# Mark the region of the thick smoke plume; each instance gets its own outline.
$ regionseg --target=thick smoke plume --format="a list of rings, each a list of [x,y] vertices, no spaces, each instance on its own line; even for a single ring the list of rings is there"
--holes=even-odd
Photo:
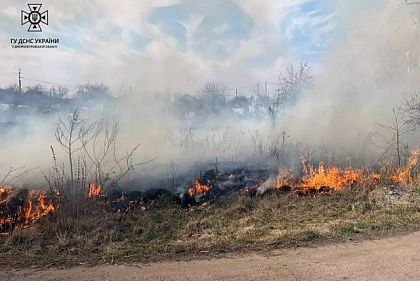
[[[19,182],[28,182],[28,178],[41,184],[43,178],[38,169],[46,170],[52,167],[50,145],[55,146],[58,159],[65,159],[65,154],[60,150],[53,133],[59,116],[64,116],[75,107],[80,107],[82,117],[93,122],[102,118],[119,122],[118,149],[122,153],[141,143],[136,156],[140,162],[157,158],[149,165],[138,168],[135,175],[166,174],[172,162],[180,167],[198,165],[202,163],[246,163],[252,165],[266,164],[275,167],[295,168],[299,163],[300,154],[318,161],[334,161],[341,165],[374,165],[389,148],[393,137],[378,124],[391,124],[394,109],[398,109],[403,98],[418,91],[419,49],[416,40],[416,26],[414,10],[397,0],[392,0],[385,5],[368,4],[363,1],[336,1],[332,15],[340,22],[340,27],[324,52],[317,60],[308,62],[309,69],[299,63],[305,60],[295,56],[292,50],[278,55],[274,38],[264,49],[263,41],[287,30],[273,24],[272,18],[277,18],[294,9],[298,0],[280,6],[273,1],[248,1],[240,6],[249,14],[255,28],[249,39],[230,46],[239,50],[228,55],[226,63],[213,62],[211,56],[198,56],[196,48],[184,53],[173,51],[173,39],[150,26],[146,33],[156,39],[141,53],[119,53],[99,68],[97,59],[77,57],[85,67],[82,72],[85,80],[92,76],[94,81],[108,83],[111,87],[110,95],[119,95],[117,84],[125,82],[123,76],[134,82],[109,104],[97,107],[104,100],[99,96],[95,106],[82,101],[44,115],[38,112],[20,115],[1,136],[0,171],[6,171],[10,167],[24,167],[34,170],[22,177]],[[262,49],[269,56],[277,55],[273,66],[260,70],[249,69],[241,62],[251,53]],[[277,100],[276,96],[284,89],[284,85],[292,80],[303,66],[313,79],[295,84],[284,93],[290,96],[293,91],[299,93],[291,100]],[[403,137],[403,144],[409,149],[417,145],[419,134],[408,132]],[[201,18],[193,17],[186,25],[190,37]],[[96,47],[100,55],[115,52],[116,44],[110,49],[103,43]],[[186,1],[180,1],[192,5],[197,13],[204,13],[203,9]],[[10,62],[15,68],[19,60],[13,58]],[[56,53],[65,60],[68,54]],[[144,14],[150,5],[144,5]],[[264,106],[263,97],[269,98]],[[257,111],[258,97],[261,106]],[[192,44],[198,39],[190,38]],[[242,88],[236,85],[251,85]],[[267,18],[263,15],[271,10]]]

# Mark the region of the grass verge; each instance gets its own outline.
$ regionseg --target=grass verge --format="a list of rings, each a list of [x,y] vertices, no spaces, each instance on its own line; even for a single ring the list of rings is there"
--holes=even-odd
[[[297,197],[291,194],[269,193],[262,197],[252,199],[244,195],[239,195],[221,198],[215,204],[187,209],[180,208],[172,198],[165,197],[150,203],[144,208],[135,208],[126,213],[106,212],[102,203],[92,201],[77,218],[64,217],[58,212],[39,221],[31,227],[23,229],[17,229],[7,236],[0,237],[0,266],[26,267],[31,266],[71,266],[81,264],[149,262],[170,259],[208,258],[226,253],[233,253],[255,251],[264,251],[280,248],[314,245],[351,239],[370,238],[401,232],[407,232],[420,229],[420,197],[418,186],[396,198],[390,197],[385,188],[377,187],[370,191],[352,188],[341,192],[324,194],[313,197]]]

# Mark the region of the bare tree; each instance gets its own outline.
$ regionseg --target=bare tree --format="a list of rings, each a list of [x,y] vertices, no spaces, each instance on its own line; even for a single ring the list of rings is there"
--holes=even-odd
[[[287,69],[285,73],[280,72],[279,77],[279,81],[280,85],[279,90],[279,94],[278,98],[279,102],[284,103],[288,105],[293,104],[300,98],[303,92],[306,88],[310,87],[314,79],[311,73],[311,67],[306,63],[301,63],[297,68],[292,65]]]
[[[94,123],[93,127],[89,130],[87,134],[81,135],[80,141],[82,145],[84,154],[90,161],[92,171],[90,173],[95,179],[96,183],[105,189],[112,185],[117,185],[119,181],[125,177],[130,171],[134,171],[137,166],[144,165],[154,161],[157,157],[148,160],[144,162],[137,162],[134,160],[135,152],[140,148],[141,144],[137,144],[121,157],[117,149],[118,145],[117,140],[118,140],[119,126],[118,122],[113,122],[111,123],[103,119],[98,122]]]
[[[141,144],[137,144],[139,145],[134,146],[131,150],[127,151],[125,155],[117,159],[117,153],[114,145],[114,164],[108,171],[107,175],[111,175],[117,171],[116,176],[112,178],[108,178],[106,183],[111,183],[116,185],[125,177],[131,172],[135,172],[135,168],[139,166],[146,165],[156,160],[158,157],[156,156],[148,160],[141,162],[135,162],[134,157],[136,151],[140,148]],[[115,169],[118,168],[118,170]]]
[[[413,95],[409,97],[404,97],[402,105],[402,111],[404,112],[406,119],[406,123],[412,127],[414,129],[420,127],[420,96],[416,94]]]
[[[210,114],[215,114],[215,115],[219,114],[226,109],[227,104],[226,99],[226,88],[222,85],[215,82],[210,82],[205,84],[203,88],[200,92],[197,97],[197,101],[200,105],[201,111],[196,113],[203,114],[206,116]]]
[[[391,142],[395,148],[397,157],[398,165],[398,167],[401,167],[402,163],[401,151],[402,137],[411,130],[412,130],[409,123],[405,120],[403,114],[402,116],[401,108],[394,108],[393,111],[393,119],[391,123],[392,124],[387,125],[379,123],[375,123],[393,135],[392,136]]]
[[[76,94],[77,97],[82,100],[95,99],[110,96],[110,92],[108,87],[102,84],[92,84],[86,83],[88,84],[79,85]]]
[[[107,159],[112,151],[112,149],[115,145],[119,129],[117,121],[111,125],[107,122],[104,119],[95,124],[93,128],[89,134],[82,135],[80,140],[85,154],[92,164],[93,170],[93,174],[95,175],[97,183],[103,186],[105,180],[104,178],[105,174],[103,166],[108,159]]]
[[[25,170],[25,167],[10,167],[4,174],[0,180],[0,187],[8,185],[12,183],[12,182],[20,177],[21,177],[28,173],[31,170]]]
[[[264,146],[261,134],[260,135],[259,131],[252,132],[249,130],[248,129],[249,136],[253,144],[253,149],[255,154],[258,154],[262,159],[264,152]]]
[[[68,97],[69,90],[67,88],[60,86],[56,87],[58,88],[54,87],[51,89],[50,90],[50,95],[54,97],[61,98],[59,99],[64,99]]]
[[[69,174],[70,186],[71,191],[74,187],[75,179],[74,165],[75,166],[74,158],[74,154],[81,150],[84,147],[80,141],[90,134],[90,133],[94,127],[92,124],[87,124],[86,120],[81,118],[77,109],[76,109],[65,118],[59,115],[58,117],[58,121],[55,132],[55,137],[57,141],[66,154],[67,155],[70,175]]]
[[[52,149],[54,164],[54,182],[52,182],[46,177],[50,185],[56,188],[61,186],[60,192],[69,195],[79,190],[83,195],[84,187],[89,183],[86,181],[93,181],[104,189],[107,189],[111,184],[115,185],[137,167],[154,161],[157,157],[148,160],[143,162],[137,162],[134,160],[135,152],[140,148],[141,144],[136,145],[125,154],[121,154],[118,150],[118,145],[117,141],[119,130],[118,122],[109,122],[103,119],[96,122],[88,122],[88,120],[82,119],[76,109],[64,119],[60,115],[55,134],[56,139],[67,156],[69,173],[67,177],[64,167],[64,163],[61,169],[58,165],[56,156],[54,150]],[[67,181],[68,177],[69,193],[66,192],[63,187]]]
[[[180,145],[181,149],[185,150],[185,152],[194,151],[194,128],[192,127],[188,127],[186,128],[181,128],[179,129],[180,139]]]
[[[311,67],[305,63],[301,63],[297,68],[292,65],[284,72],[280,72],[278,77],[279,83],[275,89],[270,88],[268,84],[264,84],[263,87],[258,86],[257,93],[257,101],[265,110],[272,122],[273,127],[274,127],[279,116],[287,107],[295,104],[299,99],[303,93],[303,91],[311,86],[314,78],[311,73]]]
[[[283,165],[286,164],[286,141],[290,136],[284,131],[282,131],[281,136],[275,136],[273,137],[269,146],[270,155],[274,157],[279,167],[283,164]]]

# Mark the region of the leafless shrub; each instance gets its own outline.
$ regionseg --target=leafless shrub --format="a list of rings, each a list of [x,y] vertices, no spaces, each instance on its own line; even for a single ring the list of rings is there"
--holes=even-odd
[[[264,146],[262,138],[262,136],[259,131],[251,132],[249,129],[249,136],[251,140],[252,141],[254,154],[258,155],[261,159],[263,157],[264,153]]]
[[[311,73],[311,68],[307,63],[302,63],[297,67],[292,65],[284,72],[280,72],[278,78],[279,81],[277,85],[274,89],[268,87],[268,84],[264,84],[262,87],[258,86],[256,96],[256,108],[264,108],[274,127],[279,116],[286,108],[287,108],[295,104],[302,95],[305,89],[308,89],[312,84],[314,78]]]
[[[420,96],[416,94],[413,95],[408,97],[404,97],[402,104],[402,110],[406,118],[405,122],[414,129],[420,127]]]
[[[61,170],[58,168],[56,156],[53,148],[51,146],[54,163],[54,178],[55,184],[60,184],[54,187],[60,190],[62,196],[69,197],[73,196],[76,193],[81,194],[85,188],[85,184],[81,184],[81,180],[85,179],[86,167],[82,165],[87,163],[84,161],[80,161],[80,157],[76,162],[74,158],[76,153],[80,153],[83,148],[82,140],[89,137],[94,128],[94,124],[89,124],[86,120],[81,118],[77,109],[76,109],[64,118],[60,115],[58,117],[58,121],[55,132],[55,137],[58,143],[67,156],[67,164],[69,168],[68,175],[66,176],[64,165]],[[64,180],[68,177],[68,180]]]
[[[401,167],[402,163],[402,140],[403,136],[412,130],[412,126],[403,116],[401,108],[393,108],[393,118],[391,124],[387,124],[375,123],[385,130],[391,134],[389,141],[390,147],[394,147],[396,154],[398,167]]]
[[[194,151],[194,128],[192,127],[189,127],[185,128],[180,128],[179,130],[180,140],[179,144],[182,150],[186,152]]]
[[[25,167],[10,167],[4,174],[1,179],[0,182],[0,186],[5,186],[9,185],[15,181],[17,179],[23,176],[29,172],[30,170],[25,169]]]
[[[142,162],[135,162],[135,153],[140,148],[141,144],[136,145],[127,152],[123,153],[119,152],[117,142],[119,130],[118,122],[109,122],[103,119],[96,122],[91,122],[80,117],[78,110],[76,109],[65,118],[59,116],[55,134],[56,140],[66,155],[67,161],[59,166],[54,148],[51,147],[53,159],[53,168],[51,173],[46,178],[52,190],[57,190],[62,198],[68,199],[74,196],[78,197],[86,195],[86,191],[90,183],[94,183],[100,186],[105,190],[111,186],[116,186],[120,181],[137,167],[151,162],[157,158],[153,158]]]
[[[292,104],[296,102],[300,97],[305,89],[309,87],[312,83],[314,78],[311,73],[311,67],[306,63],[301,63],[297,68],[292,65],[288,68],[286,72],[280,72],[279,76],[280,88],[279,88],[281,95],[279,98],[286,104]]]

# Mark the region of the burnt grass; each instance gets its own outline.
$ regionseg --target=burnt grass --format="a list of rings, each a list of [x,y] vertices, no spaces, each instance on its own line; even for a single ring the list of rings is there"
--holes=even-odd
[[[315,245],[359,239],[372,238],[420,230],[420,209],[418,188],[410,189],[398,198],[391,198],[387,189],[382,187],[373,188],[349,188],[342,191],[302,197],[289,193],[270,192],[262,196],[255,198],[242,194],[223,196],[208,206],[197,206],[190,208],[182,208],[172,196],[163,196],[143,206],[132,207],[128,212],[117,212],[110,210],[101,202],[90,200],[83,202],[77,202],[77,212],[70,214],[66,208],[61,208],[55,213],[43,218],[30,227],[14,230],[11,234],[0,236],[0,267],[26,267],[31,266],[54,267],[63,267],[83,264],[90,265],[105,263],[144,263],[163,260],[209,258],[221,256],[233,253],[266,252],[274,249]]]

